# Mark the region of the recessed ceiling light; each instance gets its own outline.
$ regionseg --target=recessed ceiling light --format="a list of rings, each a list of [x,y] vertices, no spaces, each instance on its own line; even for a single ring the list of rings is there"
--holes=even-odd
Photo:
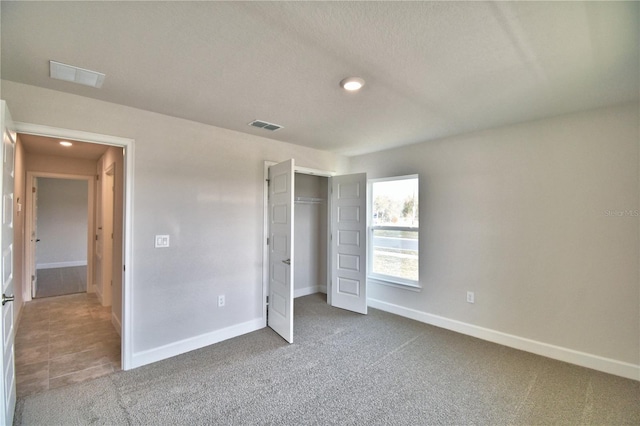
[[[59,144],[65,147],[69,147],[72,146],[72,143],[67,141],[60,141]]]
[[[97,88],[101,87],[105,78],[105,74],[61,63],[54,61],[50,61],[50,77],[56,79]]]
[[[365,82],[362,78],[356,77],[351,77],[343,79],[340,83],[340,86],[344,88],[345,90],[350,91],[356,91],[360,89],[364,86]]]

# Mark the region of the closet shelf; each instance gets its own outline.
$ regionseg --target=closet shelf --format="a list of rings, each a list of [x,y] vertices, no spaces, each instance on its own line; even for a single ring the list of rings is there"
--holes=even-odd
[[[325,202],[326,201],[322,198],[310,197],[295,197],[294,201],[298,204],[321,204]]]

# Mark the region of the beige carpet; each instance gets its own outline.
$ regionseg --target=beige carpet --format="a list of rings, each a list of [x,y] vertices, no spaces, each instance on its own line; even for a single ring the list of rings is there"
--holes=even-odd
[[[18,400],[15,425],[128,424],[161,425],[179,424],[278,425],[333,424],[340,425],[385,425],[480,424],[484,425],[583,424],[601,425],[640,424],[640,383],[533,355],[426,325],[372,309],[369,315],[363,316],[328,307],[322,295],[313,295],[295,300],[295,344],[289,345],[268,328],[128,372],[120,372],[88,382],[49,391]]]

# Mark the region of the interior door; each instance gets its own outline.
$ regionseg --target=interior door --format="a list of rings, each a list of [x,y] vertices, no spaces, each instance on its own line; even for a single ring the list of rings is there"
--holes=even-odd
[[[37,243],[39,240],[37,237],[37,210],[38,202],[37,204],[38,192],[38,177],[32,177],[32,191],[31,206],[32,210],[31,221],[31,232],[29,248],[31,261],[29,265],[32,287],[31,285],[32,298],[36,297],[38,289],[37,282]]]
[[[331,177],[331,295],[330,302],[332,306],[363,314],[367,314],[366,277],[367,266],[366,262],[367,258],[366,250],[367,246],[366,217],[366,173]]]
[[[2,152],[2,163],[3,167],[2,176],[2,223],[0,229],[0,245],[2,256],[0,277],[2,277],[2,302],[0,319],[2,334],[2,348],[0,354],[2,369],[0,388],[1,399],[0,406],[0,421],[7,425],[12,425],[16,399],[14,348],[14,308],[12,303],[14,294],[13,271],[13,214],[14,168],[15,132],[5,101],[0,101],[1,128],[3,133]]]
[[[269,296],[267,312],[268,325],[288,342],[293,343],[293,310],[294,288],[294,259],[293,240],[294,218],[294,159],[286,161],[269,167],[269,199],[268,203],[269,219]]]

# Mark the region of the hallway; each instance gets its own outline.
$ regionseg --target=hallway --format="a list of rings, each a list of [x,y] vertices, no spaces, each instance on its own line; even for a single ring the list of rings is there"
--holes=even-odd
[[[86,292],[87,286],[87,266],[77,266],[75,267],[69,267],[45,269],[39,269],[36,271],[37,275],[37,289],[35,298],[41,298],[59,296]]]
[[[80,293],[78,294],[34,300],[25,304],[16,334],[15,343],[16,376],[17,396],[21,397],[64,386],[89,380],[112,373],[121,369],[120,356],[121,351],[120,337],[111,323],[111,308],[101,306],[95,294]]]

